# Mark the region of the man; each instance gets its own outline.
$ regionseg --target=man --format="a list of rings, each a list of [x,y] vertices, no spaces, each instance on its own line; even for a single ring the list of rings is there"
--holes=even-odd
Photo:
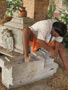
[[[25,62],[29,62],[31,60],[31,56],[30,58],[28,51],[29,53],[29,48],[30,44],[32,47],[32,51],[35,52],[41,48],[45,49],[46,50],[50,53],[51,57],[55,58],[58,54],[58,52],[60,56],[64,65],[65,68],[68,72],[68,65],[65,54],[64,50],[64,46],[60,43],[63,41],[63,37],[66,33],[67,31],[67,27],[64,23],[60,22],[58,22],[58,21],[53,23],[53,21],[51,20],[43,20],[41,21],[40,21],[36,23],[30,27],[28,27],[24,28],[23,38],[24,52]]]

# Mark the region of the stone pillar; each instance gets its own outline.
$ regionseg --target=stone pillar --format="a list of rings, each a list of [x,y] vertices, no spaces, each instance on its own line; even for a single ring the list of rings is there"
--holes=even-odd
[[[48,1],[50,0],[23,0],[23,6],[26,7],[27,12],[27,16],[34,19],[36,21],[37,21],[45,19],[46,16],[48,12],[47,11],[49,2]]]
[[[4,14],[4,13],[6,10],[6,0],[0,0],[0,19]]]

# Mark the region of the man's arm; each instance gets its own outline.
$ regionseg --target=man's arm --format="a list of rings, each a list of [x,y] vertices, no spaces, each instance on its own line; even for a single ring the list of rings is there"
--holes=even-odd
[[[45,41],[38,39],[37,38],[37,42],[40,47],[46,49],[49,53],[50,51],[50,53],[52,57],[56,57],[58,53],[58,50],[60,43],[55,41],[55,47],[54,48],[49,46],[48,45]]]
[[[58,51],[61,44],[62,43],[60,43],[56,41],[55,42],[55,46],[54,50],[56,57],[58,55]]]

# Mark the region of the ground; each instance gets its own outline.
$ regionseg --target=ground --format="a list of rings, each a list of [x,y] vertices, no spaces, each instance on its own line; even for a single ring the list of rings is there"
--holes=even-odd
[[[57,62],[59,65],[59,67],[57,71],[53,76],[46,79],[40,80],[31,84],[29,84],[24,86],[18,87],[20,88],[8,89],[11,90],[68,90],[68,75],[65,71],[64,73],[64,67],[62,63],[60,58],[59,57],[54,61]],[[2,85],[1,81],[1,77],[0,78],[0,90],[9,90],[4,86]],[[67,57],[68,57],[68,49],[65,49]],[[0,72],[0,77],[1,75],[1,74]]]

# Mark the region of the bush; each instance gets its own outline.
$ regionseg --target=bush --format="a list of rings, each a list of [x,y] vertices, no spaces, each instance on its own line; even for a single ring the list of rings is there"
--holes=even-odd
[[[21,0],[7,0],[7,8],[6,15],[11,16],[12,16],[15,11],[20,7],[23,5]]]
[[[46,15],[47,20],[48,19],[52,19],[53,18],[54,20],[54,14],[56,9],[56,5],[53,1],[52,5],[49,5],[48,8],[48,15]]]
[[[68,0],[62,0],[64,4],[65,3],[68,3]]]
[[[68,11],[66,10],[60,10],[59,13],[60,13],[60,17],[58,18],[55,19],[59,21],[60,21],[68,25]]]

